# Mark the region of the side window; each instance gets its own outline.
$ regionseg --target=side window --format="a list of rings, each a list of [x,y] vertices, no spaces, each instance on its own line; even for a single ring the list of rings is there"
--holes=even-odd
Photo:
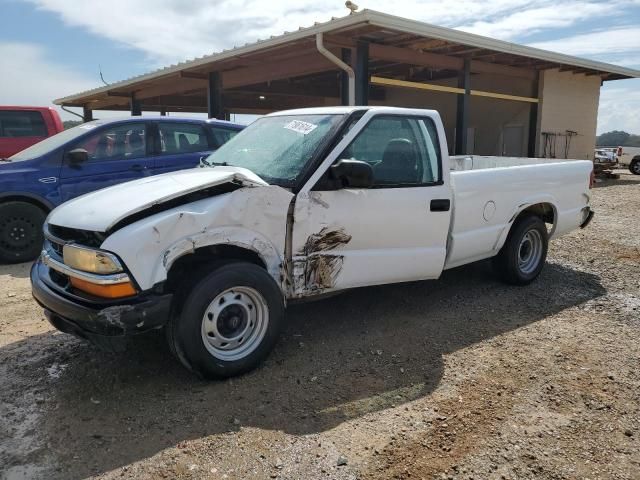
[[[41,113],[36,111],[0,111],[0,137],[16,138],[17,137],[47,137],[47,131],[45,123]]]
[[[174,154],[204,151],[209,150],[208,142],[204,128],[200,125],[187,123],[172,123],[162,122],[158,124],[160,140],[160,154]]]
[[[407,187],[431,184],[440,181],[440,154],[435,126],[429,118],[393,116],[379,116],[372,119],[338,158],[361,160],[370,164],[374,172],[374,188],[395,187]]]
[[[214,141],[215,148],[218,148],[235,136],[240,130],[229,129],[220,127],[212,126],[209,128],[212,134]]]
[[[70,148],[70,150],[79,148],[87,150],[90,161],[94,161],[124,159],[133,159],[146,156],[146,131],[145,124],[141,123],[125,124],[103,129]]]

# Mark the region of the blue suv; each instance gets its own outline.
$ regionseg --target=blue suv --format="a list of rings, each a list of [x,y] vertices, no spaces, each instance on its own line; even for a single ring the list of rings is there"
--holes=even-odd
[[[200,158],[211,153],[241,130],[243,126],[224,121],[160,117],[130,117],[117,120],[97,120],[80,125],[48,138],[0,162],[0,262],[11,263],[31,260],[39,255],[43,241],[42,226],[49,211],[62,203],[80,195],[116,184],[143,177],[198,166]]]

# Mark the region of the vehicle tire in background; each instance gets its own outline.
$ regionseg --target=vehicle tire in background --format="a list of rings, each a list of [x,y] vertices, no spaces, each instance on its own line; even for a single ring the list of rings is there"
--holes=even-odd
[[[263,268],[247,262],[225,263],[206,275],[183,295],[184,300],[178,314],[172,318],[167,326],[167,338],[171,349],[185,366],[203,378],[225,378],[248,372],[260,364],[268,355],[277,341],[284,317],[284,302],[279,286]]]
[[[17,263],[29,261],[35,259],[41,252],[44,239],[43,226],[46,216],[45,212],[40,208],[30,203],[18,201],[10,201],[0,204],[0,263]]]
[[[527,285],[537,278],[543,268],[546,258],[548,246],[548,233],[544,222],[536,215],[526,215],[518,218],[513,224],[503,247],[493,261],[495,269],[504,282],[515,285]]]
[[[630,163],[629,165],[629,169],[631,173],[636,175],[640,175],[640,156],[638,157],[634,157]]]

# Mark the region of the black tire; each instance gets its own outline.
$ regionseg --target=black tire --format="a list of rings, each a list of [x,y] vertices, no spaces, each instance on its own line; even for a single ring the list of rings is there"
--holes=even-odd
[[[42,209],[30,203],[18,201],[11,201],[0,204],[0,263],[19,263],[33,260],[40,254],[44,240],[43,227],[46,215]]]
[[[545,264],[548,247],[548,235],[545,223],[536,215],[526,215],[518,218],[513,224],[503,247],[493,261],[495,270],[504,282],[514,285],[527,285],[537,278]]]
[[[631,162],[629,166],[629,170],[632,174],[636,175],[640,175],[640,157],[635,157]]]
[[[269,274],[261,267],[247,262],[234,262],[222,265],[202,277],[182,295],[182,303],[167,325],[166,337],[170,348],[184,366],[202,378],[211,379],[231,377],[245,373],[255,368],[265,359],[276,344],[284,319],[284,301],[279,287]],[[227,338],[240,337],[237,349],[223,344]],[[243,347],[247,351],[240,351],[243,344],[241,331],[249,331]],[[216,336],[210,330],[205,341],[205,329],[215,325]],[[213,316],[210,312],[212,308],[221,310]],[[231,297],[231,301],[224,300]]]

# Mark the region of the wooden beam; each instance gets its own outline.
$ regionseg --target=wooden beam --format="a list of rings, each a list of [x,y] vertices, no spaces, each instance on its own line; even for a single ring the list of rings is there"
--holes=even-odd
[[[180,77],[183,78],[187,78],[204,80],[204,81],[208,80],[208,75],[203,73],[192,72],[186,71],[181,71],[180,73]]]
[[[131,93],[122,92],[112,91],[108,91],[107,94],[107,96],[111,97],[115,97],[130,98],[131,94]]]
[[[463,59],[436,54],[421,52],[408,48],[396,47],[377,44],[370,44],[369,49],[369,54],[371,59],[405,63],[435,68],[443,68],[455,70],[461,70],[463,66]]]
[[[414,89],[436,91],[447,93],[461,94],[465,94],[465,89],[461,88],[444,86],[440,85],[406,81],[373,76],[370,79],[371,84],[390,87],[409,88]],[[524,102],[531,103],[540,103],[538,98],[518,96],[477,90],[470,90],[470,96],[486,97],[498,99]]]
[[[371,59],[405,63],[433,68],[447,69],[459,71],[463,69],[464,59],[450,56],[425,52],[420,52],[412,49],[395,47],[376,44],[370,44],[370,55]],[[471,73],[489,73],[533,79],[537,76],[533,71],[484,62],[476,60],[471,60]]]
[[[233,70],[222,73],[222,85],[224,89],[227,89],[267,82],[282,79],[307,75],[321,72],[338,70],[337,66],[319,54],[311,56],[307,55],[292,58],[287,63],[278,63],[274,64],[267,62],[263,65]]]

